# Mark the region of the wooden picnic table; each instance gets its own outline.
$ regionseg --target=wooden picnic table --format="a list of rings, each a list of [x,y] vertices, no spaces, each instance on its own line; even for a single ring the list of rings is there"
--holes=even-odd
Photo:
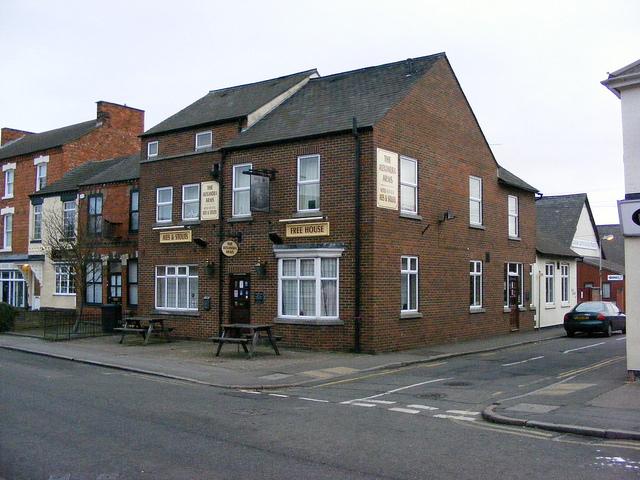
[[[272,326],[265,324],[255,324],[236,323],[232,324],[226,324],[222,325],[222,334],[218,337],[211,337],[210,339],[218,344],[216,356],[219,356],[222,346],[226,343],[230,343],[241,344],[249,359],[253,357],[255,353],[255,347],[259,339],[262,332],[266,333],[269,342],[277,355],[280,355],[276,342],[277,338],[272,333]],[[246,348],[248,343],[251,348]]]
[[[169,342],[171,341],[169,334],[174,328],[164,326],[164,319],[157,317],[134,316],[124,318],[123,323],[123,327],[116,328],[113,330],[121,332],[120,345],[124,342],[125,336],[129,334],[140,334],[144,339],[144,345],[147,345],[151,335],[163,335],[165,339]]]

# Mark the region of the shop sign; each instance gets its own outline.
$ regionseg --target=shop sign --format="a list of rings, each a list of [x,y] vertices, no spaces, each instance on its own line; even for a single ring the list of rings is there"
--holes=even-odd
[[[239,248],[236,242],[232,240],[226,240],[221,246],[221,250],[224,255],[228,257],[232,257],[236,255],[238,252]]]
[[[201,220],[219,220],[219,183],[216,181],[208,181],[206,182],[201,182],[201,212],[200,216]]]
[[[616,274],[610,274],[607,276],[607,280],[610,281],[621,281],[624,279],[624,275]]]
[[[160,243],[186,243],[192,241],[192,230],[180,230],[178,231],[164,231],[160,232]]]
[[[377,151],[377,189],[376,193],[377,201],[377,207],[387,209],[398,210],[398,155],[399,154],[378,148]]]
[[[315,223],[289,224],[286,225],[286,237],[290,238],[303,237],[330,236],[330,226],[329,222],[317,222]]]

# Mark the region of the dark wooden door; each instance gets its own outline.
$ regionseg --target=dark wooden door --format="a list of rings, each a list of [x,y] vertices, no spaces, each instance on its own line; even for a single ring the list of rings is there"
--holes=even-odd
[[[250,323],[250,276],[247,274],[232,274],[230,277],[230,323]]]
[[[519,277],[515,276],[509,276],[508,286],[509,290],[510,322],[510,326],[512,331],[519,330],[519,316],[518,295],[520,290],[519,283]]]

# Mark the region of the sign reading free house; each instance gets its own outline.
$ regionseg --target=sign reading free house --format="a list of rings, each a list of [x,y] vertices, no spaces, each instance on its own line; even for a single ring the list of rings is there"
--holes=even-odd
[[[286,224],[286,237],[290,238],[301,237],[305,237],[326,236],[330,235],[330,222],[317,222],[315,223],[291,224]]]
[[[219,220],[219,183],[216,181],[208,181],[206,182],[201,182],[201,212],[200,216],[201,220]]]
[[[378,148],[377,151],[377,161],[376,165],[377,173],[377,189],[376,193],[377,201],[377,207],[395,210],[398,210],[398,155],[399,154]]]
[[[160,243],[186,243],[192,241],[192,230],[180,230],[178,231],[168,231],[160,232]]]

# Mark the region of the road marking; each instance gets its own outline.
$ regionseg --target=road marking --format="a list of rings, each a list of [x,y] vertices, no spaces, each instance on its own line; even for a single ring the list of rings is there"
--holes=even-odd
[[[474,421],[477,419],[473,417],[468,417],[460,415],[451,415],[441,414],[437,414],[432,416],[435,418],[448,419],[449,419],[465,421]]]
[[[369,402],[378,404],[389,405],[397,403],[398,402],[393,401],[377,400],[369,400]]]
[[[289,396],[287,395],[282,394],[270,393],[269,396],[277,397],[282,398],[289,398]]]
[[[352,402],[348,403],[346,402],[342,402],[342,404],[352,405],[356,406],[365,407],[375,407],[378,405],[368,403]]]
[[[585,349],[592,348],[601,345],[605,344],[607,342],[600,342],[598,343],[589,345],[572,349],[566,350],[562,352],[564,354]]]
[[[387,410],[391,411],[403,413],[414,414],[420,413],[420,410],[406,408],[394,407],[395,408],[390,408]]]
[[[498,392],[494,392],[491,396],[496,396],[501,394],[505,392],[501,391],[496,391]]]
[[[251,394],[254,394],[259,395],[263,393],[259,391],[249,390],[245,390],[241,389],[240,392]]]
[[[297,397],[301,400],[316,402],[323,403],[329,403],[329,401],[327,400],[317,399],[305,397]]]
[[[575,375],[600,368],[609,364],[617,362],[624,359],[624,356],[617,356],[619,357],[614,357],[588,366],[561,373],[556,378],[563,378],[568,376]]]
[[[626,336],[622,336],[622,337],[615,339],[615,341],[621,341],[626,340]]]
[[[481,413],[479,412],[470,411],[460,410],[448,410],[445,412],[460,415],[478,415]]]
[[[394,393],[408,389],[423,385],[428,384],[450,380],[454,377],[449,377],[447,378],[442,378],[431,380],[410,385],[394,389],[378,394],[363,398],[359,398],[343,402],[341,403],[345,404],[350,403],[356,401],[369,401],[373,399]]]
[[[581,383],[567,383],[563,384],[557,385],[551,387],[543,388],[542,390],[538,391],[538,395],[560,396],[569,394],[574,393],[581,390],[595,386],[597,384]]]
[[[511,363],[503,364],[502,365],[503,367],[516,365],[525,363],[536,360],[544,358],[544,356],[539,356],[535,357],[520,361]]]
[[[543,378],[524,384],[518,385],[518,388],[521,388],[536,384],[544,381],[549,379],[551,377],[543,377]]]
[[[440,408],[425,405],[415,404],[410,404],[412,405],[408,405],[408,408],[416,409],[434,411],[432,410],[437,410]]]

